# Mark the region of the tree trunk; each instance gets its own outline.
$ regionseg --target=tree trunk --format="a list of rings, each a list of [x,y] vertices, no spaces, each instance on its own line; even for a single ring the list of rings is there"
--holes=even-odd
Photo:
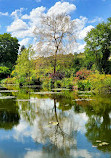
[[[55,60],[54,63],[54,75],[56,72],[56,58],[53,60]]]
[[[55,52],[54,61],[54,75],[56,72],[56,66],[57,58],[56,60],[57,56],[58,45]]]

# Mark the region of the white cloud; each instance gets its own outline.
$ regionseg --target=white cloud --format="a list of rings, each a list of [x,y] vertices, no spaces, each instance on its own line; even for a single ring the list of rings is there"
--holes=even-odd
[[[4,12],[0,12],[0,16],[8,16],[9,15],[8,12],[2,13]]]
[[[26,30],[28,29],[28,25],[23,21],[20,19],[16,19],[15,21],[14,19],[14,23],[13,21],[11,25],[7,27],[7,31],[10,32],[14,32]]]
[[[75,34],[76,34],[77,39],[79,39],[79,40],[84,40],[84,39],[87,36],[87,34],[90,30],[95,27],[92,26],[92,25],[89,25],[89,26],[85,27],[85,25],[88,23],[88,19],[86,17],[80,16],[80,18],[77,19],[75,19],[76,29],[75,29]],[[82,48],[84,44],[83,45],[81,45]],[[80,46],[80,45],[79,46]]]
[[[92,23],[101,22],[103,21],[103,18],[99,17],[95,17],[95,18],[89,21],[88,22],[88,23]]]
[[[13,37],[22,38],[29,37],[33,37],[33,33],[34,27],[32,26],[33,27],[29,27],[27,23],[20,19],[15,19],[13,23],[9,26],[8,25],[7,30],[9,33],[10,31]]]
[[[86,43],[82,44],[77,44],[79,45],[78,48],[77,52],[84,52],[84,48],[86,44]]]
[[[23,40],[19,41],[19,43],[22,47],[22,45],[27,46],[30,40],[30,38],[24,38]]]
[[[31,14],[29,15],[26,14],[21,17],[23,19],[31,19],[29,20],[33,21],[37,18],[41,16],[44,12],[46,8],[42,6],[34,9],[31,9],[33,10],[29,13]]]
[[[79,39],[84,39],[87,35],[87,33],[91,31],[92,28],[95,28],[91,25],[88,26],[84,28],[84,29],[80,31],[79,35]]]
[[[22,8],[19,8],[21,9],[18,9],[12,12],[11,15],[12,16],[16,18],[18,18],[22,16],[22,12],[26,9]]]
[[[61,2],[57,2],[54,6],[49,9],[47,15],[53,15],[64,14],[68,14],[76,9],[76,6],[73,4],[68,3],[70,2],[62,2],[64,3]]]
[[[44,12],[46,8],[42,6],[34,9],[33,8],[29,15],[26,14],[21,17],[23,19],[28,19],[29,21],[29,26],[31,27],[38,26],[39,25],[41,16],[45,14]]]
[[[80,16],[80,18],[79,19],[75,19],[76,24],[77,28],[78,32],[79,31],[84,28],[84,27],[88,20],[86,17]]]
[[[12,36],[15,37],[20,38],[33,37],[33,33],[30,27],[29,30],[20,31],[12,32]]]
[[[84,48],[86,44],[85,42],[83,43],[76,43],[76,44],[72,51],[74,54],[74,52],[81,53],[79,52],[84,52]]]
[[[18,9],[12,12],[11,15],[13,18],[14,16],[14,21],[12,22],[10,26],[7,27],[7,32],[9,32],[14,36],[18,38],[22,38],[23,40],[19,41],[24,45],[28,45],[29,39],[34,38],[34,34],[33,33],[37,25],[37,27],[40,27],[41,25],[41,16],[48,15],[48,16],[62,14],[67,14],[71,13],[71,12],[76,10],[76,6],[73,4],[68,3],[70,2],[61,2],[59,1],[46,12],[46,8],[44,7],[43,6],[32,9],[29,14],[22,14],[22,12],[26,9],[22,8]],[[81,39],[81,40],[86,36],[88,31],[90,31],[93,27],[92,25],[85,27],[86,23],[88,23],[88,19],[86,17],[80,16],[80,18],[74,20],[76,24],[77,28],[76,26],[75,32],[77,37],[77,39]],[[81,45],[79,42],[78,46],[77,51],[83,51],[83,48],[84,44]]]

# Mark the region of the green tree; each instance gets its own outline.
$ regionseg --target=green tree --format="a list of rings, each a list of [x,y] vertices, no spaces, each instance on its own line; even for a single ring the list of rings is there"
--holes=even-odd
[[[2,66],[6,66],[10,68],[12,68],[14,65],[17,59],[18,51],[19,48],[18,39],[14,37],[11,37],[11,35],[6,33],[2,34],[0,36],[0,65]]]
[[[25,49],[20,53],[22,54],[19,54],[16,62],[15,69],[12,73],[12,75],[16,76],[18,79],[19,83],[23,83],[27,81],[28,82],[30,82],[30,78],[32,73],[33,73],[33,66],[32,57],[32,53],[34,53],[30,48],[29,49]]]
[[[91,63],[90,68],[94,63],[96,66],[96,67],[100,72],[111,73],[110,66],[110,62],[108,61],[111,51],[111,18],[108,18],[108,20],[105,24],[105,22],[103,22],[99,24],[94,28],[90,31],[85,39],[86,45],[85,49],[86,59],[89,62],[87,63]]]

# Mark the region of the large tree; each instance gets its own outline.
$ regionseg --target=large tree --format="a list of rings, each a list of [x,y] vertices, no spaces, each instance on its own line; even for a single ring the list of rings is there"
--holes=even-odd
[[[57,59],[57,54],[60,53],[71,53],[71,49],[74,45],[76,41],[75,39],[76,39],[75,31],[76,25],[74,20],[71,20],[70,16],[65,14],[55,14],[57,15],[52,14],[50,15],[46,15],[41,17],[41,24],[35,29],[34,33],[37,38],[37,52],[41,54],[46,56],[51,55],[53,55],[53,61],[54,73],[56,73]]]
[[[110,62],[108,61],[111,51],[111,18],[108,18],[108,20],[105,24],[105,22],[103,22],[99,24],[94,28],[90,31],[85,39],[86,43],[85,51],[86,57],[90,63],[95,64],[97,69],[101,72],[105,71],[103,72],[107,73],[111,73],[110,64]]]
[[[16,59],[17,61],[18,50],[19,48],[18,39],[14,37],[11,37],[11,35],[6,33],[2,34],[0,36],[0,65],[2,66],[6,66],[10,68],[12,68],[15,63]]]
[[[29,81],[30,83],[30,77],[33,76],[33,70],[34,72],[33,64],[32,60],[34,59],[32,58],[34,54],[34,51],[29,47],[28,49],[24,49],[18,56],[15,67],[15,69],[16,70],[12,71],[12,75],[13,75],[18,78],[19,83],[24,83],[25,81]]]

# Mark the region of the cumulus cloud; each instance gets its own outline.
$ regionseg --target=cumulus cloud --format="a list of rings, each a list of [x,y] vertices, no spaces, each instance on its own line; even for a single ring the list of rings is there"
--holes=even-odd
[[[33,32],[36,26],[38,26],[40,22],[42,14],[43,15],[50,15],[56,12],[59,14],[64,13],[69,13],[77,8],[76,7],[76,6],[72,4],[70,4],[67,2],[62,2],[64,3],[58,2],[56,4],[47,11],[47,13],[45,13],[46,8],[42,6],[34,9],[33,8],[29,15],[27,14],[22,15],[22,13],[24,10],[24,8],[22,8],[18,9],[11,13],[11,16],[15,18],[15,19],[10,26],[7,27],[7,31],[12,33],[12,35],[17,37],[20,38],[31,37],[33,36]],[[28,23],[24,22],[24,20],[28,20]]]
[[[28,30],[22,31],[24,30],[20,31],[12,32],[12,36],[15,37],[20,38],[33,37],[33,33],[31,29],[31,28]]]
[[[79,53],[80,52],[84,52],[84,48],[86,44],[86,43],[82,44],[78,44],[77,52]]]
[[[32,37],[33,37],[33,34],[32,29],[33,31],[35,27],[31,26],[33,27],[31,27],[25,22],[21,19],[15,19],[14,22],[13,21],[11,25],[7,27],[7,31],[10,32],[11,32],[12,36],[19,38]]]
[[[46,8],[44,7],[43,6],[32,9],[29,14],[23,14],[24,8],[21,8],[16,10],[11,13],[11,16],[14,17],[14,21],[12,22],[10,26],[7,27],[7,32],[9,32],[13,35],[11,36],[17,36],[15,37],[20,38],[24,40],[20,43],[23,43],[28,44],[29,40],[30,42],[29,38],[33,38],[34,40],[34,33],[33,33],[36,27],[40,27],[41,25],[41,17],[44,16],[50,16],[54,15],[54,16],[62,14],[70,14],[71,12],[76,10],[76,6],[73,4],[68,3],[70,2],[62,2],[58,1],[60,2],[55,3],[55,5],[50,8],[46,12]],[[86,23],[88,23],[88,19],[86,17],[80,16],[78,19],[74,19],[76,27],[75,31],[77,39],[82,40],[93,27],[92,25],[85,27]],[[81,47],[82,49],[84,45],[79,43],[78,45],[78,49],[79,51]]]
[[[84,39],[87,35],[87,33],[91,31],[92,28],[95,28],[91,25],[90,25],[86,27],[80,31],[79,35],[79,39]]]
[[[27,14],[23,15],[21,18],[25,20],[27,20],[25,19],[29,20],[29,23],[30,27],[35,26],[39,26],[37,25],[41,22],[40,21],[41,16],[45,14],[44,12],[46,8],[42,6],[34,9],[33,8],[29,15]]]
[[[25,22],[20,19],[16,19],[14,22],[13,21],[11,25],[7,27],[7,31],[10,32],[14,32],[26,30],[28,29],[28,26]]]
[[[75,23],[77,27],[78,32],[79,31],[84,28],[86,23],[87,23],[88,19],[86,17],[80,16],[80,18],[79,19],[75,19]]]
[[[8,12],[2,13],[4,12],[0,12],[0,16],[8,16],[9,15]]]
[[[42,6],[34,9],[32,9],[32,11],[30,13],[30,15],[26,14],[21,17],[23,19],[31,19],[29,20],[34,21],[36,18],[41,16],[44,12],[46,8]]]
[[[84,48],[86,44],[85,42],[83,43],[78,43],[80,42],[76,43],[76,44],[72,51],[73,53],[76,52],[77,53],[84,52]]]
[[[49,15],[53,15],[64,14],[68,14],[76,9],[76,6],[73,4],[68,3],[70,2],[62,2],[64,3],[60,2],[57,2],[54,6],[49,9],[47,14]]]
[[[22,8],[19,8],[21,9],[17,9],[11,13],[11,16],[15,17],[13,18],[18,18],[22,16],[22,12],[26,9]]]

